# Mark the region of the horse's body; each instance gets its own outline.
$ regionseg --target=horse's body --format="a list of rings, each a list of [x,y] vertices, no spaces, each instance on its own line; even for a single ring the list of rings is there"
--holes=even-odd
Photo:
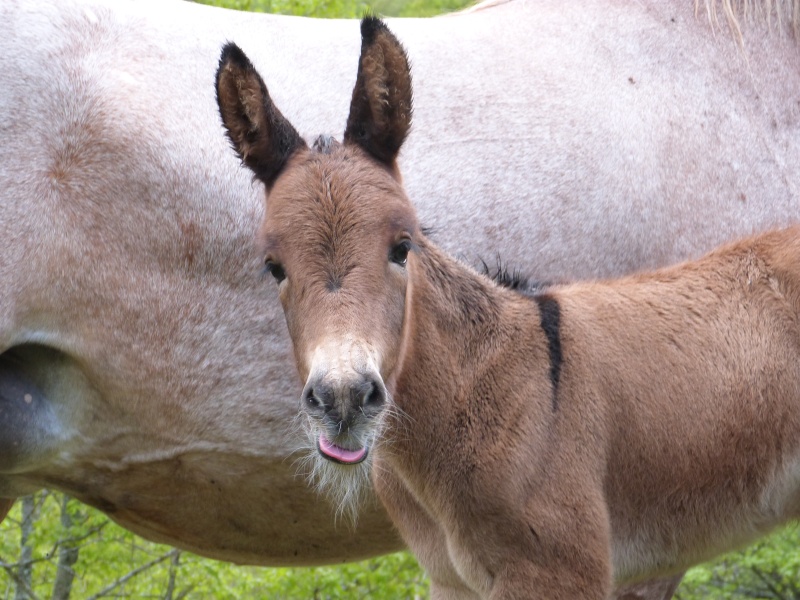
[[[431,577],[432,597],[439,599],[608,599],[613,585],[673,574],[753,539],[800,515],[800,225],[732,244],[697,261],[612,282],[566,284],[530,298],[501,287],[447,255],[428,240],[404,191],[395,159],[410,127],[411,82],[403,48],[382,22],[370,16],[362,21],[362,53],[343,144],[319,140],[311,150],[276,108],[247,58],[232,44],[223,51],[217,82],[220,111],[235,149],[269,191],[260,241],[267,268],[276,280],[304,389],[300,403],[307,420],[312,477],[345,510],[356,509],[368,473],[395,524]]]
[[[262,215],[263,191],[236,162],[222,136],[210,86],[222,42],[233,38],[249,52],[280,94],[277,100],[302,133],[340,132],[358,49],[355,23],[253,15],[176,2],[10,1],[0,4],[0,223],[5,247],[0,260],[0,388],[5,406],[0,418],[0,495],[14,497],[46,485],[99,508],[141,535],[225,560],[262,564],[311,564],[365,557],[401,547],[382,510],[368,502],[355,531],[334,526],[332,512],[295,476],[294,439],[284,424],[297,412],[297,389],[283,318],[251,240]],[[517,0],[459,16],[392,23],[412,54],[417,87],[415,126],[402,158],[407,188],[442,246],[471,260],[499,255],[537,280],[554,280],[617,274],[698,254],[723,240],[793,220],[799,213],[798,46],[784,30],[744,25],[744,46],[724,28],[715,34],[703,14],[696,18],[691,0],[626,3]]]

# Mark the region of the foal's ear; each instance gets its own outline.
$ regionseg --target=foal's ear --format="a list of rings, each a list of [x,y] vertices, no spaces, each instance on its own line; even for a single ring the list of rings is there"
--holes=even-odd
[[[233,147],[241,159],[267,187],[271,187],[289,157],[297,150],[307,146],[299,134],[273,103],[262,79],[241,49],[232,42],[223,47],[216,76],[216,89],[217,101],[221,117]]]
[[[412,113],[412,88],[409,64],[404,48],[381,20],[373,16],[366,16],[361,23],[362,44],[356,83],[353,92],[344,138],[345,143],[356,144],[380,161],[392,167],[399,151],[410,129]]]

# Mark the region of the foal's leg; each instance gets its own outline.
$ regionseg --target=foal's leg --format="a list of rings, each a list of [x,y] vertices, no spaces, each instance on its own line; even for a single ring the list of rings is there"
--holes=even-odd
[[[490,565],[494,573],[489,600],[509,599],[566,600],[609,600],[612,596],[613,574],[610,519],[601,486],[592,481],[556,468],[553,472],[562,474],[542,481],[526,501],[524,508],[509,505],[506,512],[492,511],[500,516],[476,530],[471,545],[485,539],[482,550],[484,564]]]
[[[431,579],[430,586],[430,600],[481,600],[480,596],[465,588],[460,588],[446,587],[438,584]]]
[[[682,579],[682,574],[672,578],[658,579],[625,586],[614,590],[611,596],[612,600],[671,600]],[[544,594],[539,594],[532,588],[527,591],[523,591],[522,597],[531,598],[557,598],[560,596],[551,596]],[[581,592],[574,596],[567,593],[562,597],[566,598],[580,598],[605,597],[601,595],[595,596],[583,589]],[[513,597],[510,593],[499,589],[496,593],[497,598]]]
[[[495,575],[488,600],[610,600],[612,594],[610,554],[601,552],[594,552],[590,549],[594,545],[592,536],[575,537],[569,532],[559,531],[566,534],[566,539],[557,541],[533,555],[526,552],[516,552],[510,555]],[[540,530],[543,541],[547,534]],[[581,546],[585,542],[589,549]],[[575,514],[574,519],[581,518]]]
[[[444,534],[439,526],[416,501],[410,494],[400,480],[387,468],[376,461],[374,472],[375,488],[393,522],[430,579],[430,600],[480,600],[480,597],[467,587],[456,571],[451,561]]]
[[[597,578],[587,577],[585,573],[578,573],[570,568],[537,565],[529,562],[519,561],[508,565],[496,576],[488,600],[608,600],[611,596],[610,584]]]
[[[673,596],[682,579],[683,575],[679,575],[668,579],[659,579],[640,583],[623,587],[617,590],[613,597],[616,600],[670,600]]]

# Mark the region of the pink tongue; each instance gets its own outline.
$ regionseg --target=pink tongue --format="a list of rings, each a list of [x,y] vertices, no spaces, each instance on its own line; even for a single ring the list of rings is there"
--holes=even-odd
[[[330,442],[324,435],[320,435],[319,440],[319,448],[322,453],[333,459],[343,463],[357,463],[364,459],[366,452],[366,448],[362,448],[357,450],[348,450],[340,447]]]

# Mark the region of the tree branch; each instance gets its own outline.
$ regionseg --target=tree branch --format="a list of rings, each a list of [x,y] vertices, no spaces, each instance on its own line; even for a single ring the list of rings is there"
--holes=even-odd
[[[181,551],[177,549],[173,549],[160,557],[153,560],[131,571],[94,595],[88,598],[87,600],[97,600],[107,595],[115,589],[121,586],[134,577],[158,564],[167,560],[180,553]]]
[[[765,584],[767,588],[774,596],[775,598],[782,600],[786,597],[782,593],[778,588],[774,581],[770,581],[770,580],[764,572],[756,566],[751,566],[750,568],[753,573]]]
[[[15,562],[10,565],[3,560],[0,564],[0,568],[2,568],[17,585],[17,589],[22,591],[31,600],[41,600],[30,587],[24,579],[19,576],[15,571]]]

